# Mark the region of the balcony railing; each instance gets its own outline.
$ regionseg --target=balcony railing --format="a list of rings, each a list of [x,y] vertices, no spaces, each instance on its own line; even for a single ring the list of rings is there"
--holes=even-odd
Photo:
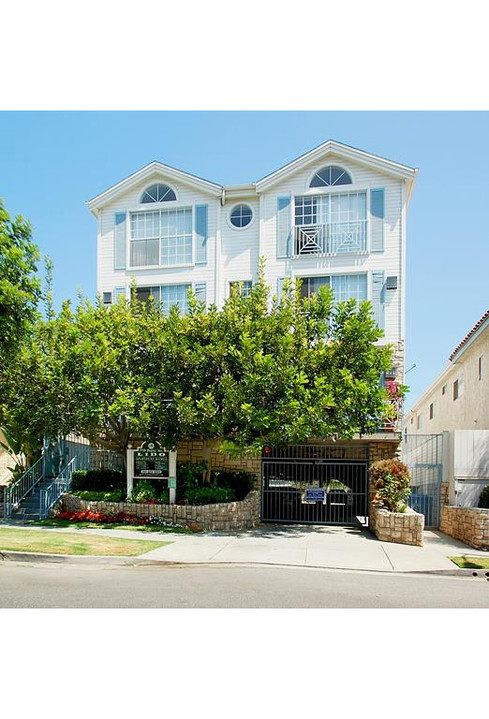
[[[329,255],[367,252],[367,220],[362,221],[342,222],[323,224],[294,226],[294,232],[293,256]]]
[[[390,410],[390,417],[385,419],[380,428],[380,431],[387,432],[399,432],[401,426],[403,403],[403,398],[399,397],[393,397],[389,400]]]

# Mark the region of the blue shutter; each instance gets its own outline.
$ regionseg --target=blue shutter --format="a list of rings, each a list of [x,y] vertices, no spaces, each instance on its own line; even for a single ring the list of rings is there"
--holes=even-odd
[[[280,276],[277,280],[277,296],[279,301],[280,301],[283,289],[284,282],[285,278]]]
[[[384,227],[385,205],[384,189],[375,189],[371,191],[371,208],[371,252],[384,251]]]
[[[384,271],[376,271],[372,273],[372,308],[375,322],[380,329],[384,330],[385,324],[385,300],[384,277]]]
[[[114,270],[126,269],[126,213],[115,213],[114,238]]]
[[[277,256],[278,258],[291,256],[291,222],[290,209],[291,197],[279,197],[277,201]]]
[[[208,205],[196,205],[195,210],[195,263],[204,264],[207,262],[207,250],[208,228]]]
[[[204,282],[194,283],[194,293],[197,301],[206,302],[206,283]]]

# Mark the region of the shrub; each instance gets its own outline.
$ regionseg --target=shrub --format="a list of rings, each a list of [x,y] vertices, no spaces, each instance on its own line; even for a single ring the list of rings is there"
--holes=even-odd
[[[72,494],[84,500],[89,501],[119,502],[123,502],[126,498],[126,491],[119,489],[111,492],[96,492],[84,490],[79,490],[71,491]]]
[[[393,512],[405,511],[407,500],[411,494],[409,470],[405,464],[398,460],[390,459],[377,461],[370,466],[370,475],[372,487],[374,492],[373,503],[383,505],[389,510]]]
[[[203,480],[203,474],[207,468],[207,462],[203,461],[198,463],[177,463],[177,486],[176,495],[177,501],[187,499],[187,492],[195,490],[202,486]]]
[[[190,505],[197,505],[232,502],[237,498],[233,489],[222,487],[218,487],[214,485],[207,486],[195,489],[189,490],[186,495],[186,499]]]
[[[489,485],[488,485],[483,488],[479,497],[478,507],[480,508],[484,508],[488,509],[489,507]]]
[[[142,480],[138,481],[138,482],[133,490],[131,497],[132,501],[141,502],[156,500],[157,496],[157,492],[149,480]]]
[[[211,479],[212,483],[219,487],[229,488],[233,490],[237,500],[243,500],[247,495],[255,486],[256,478],[254,474],[242,471],[241,472],[225,471],[217,471],[212,472]]]
[[[96,470],[78,470],[73,472],[71,486],[72,490],[83,490],[97,492],[108,492],[116,490],[124,490],[126,485],[126,477],[122,472],[108,469],[100,469]]]

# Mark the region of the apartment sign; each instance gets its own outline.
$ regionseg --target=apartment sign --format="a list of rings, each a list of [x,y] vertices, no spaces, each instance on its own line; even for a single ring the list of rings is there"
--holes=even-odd
[[[168,478],[169,474],[169,452],[162,448],[159,442],[153,439],[149,439],[143,443],[139,449],[134,452],[134,477],[145,477]]]

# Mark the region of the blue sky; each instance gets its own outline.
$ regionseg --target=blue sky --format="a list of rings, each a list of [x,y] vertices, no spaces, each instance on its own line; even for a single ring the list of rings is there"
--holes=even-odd
[[[63,298],[76,298],[77,288],[93,297],[96,284],[96,225],[84,202],[154,159],[225,185],[253,181],[330,138],[420,169],[408,219],[407,350],[406,368],[417,365],[405,378],[411,387],[408,407],[447,364],[450,352],[489,306],[487,288],[489,232],[487,218],[489,179],[489,112],[127,112],[0,112],[0,194],[11,214],[21,213],[33,223],[34,238],[43,253],[52,257],[55,268],[55,296],[58,306]]]

